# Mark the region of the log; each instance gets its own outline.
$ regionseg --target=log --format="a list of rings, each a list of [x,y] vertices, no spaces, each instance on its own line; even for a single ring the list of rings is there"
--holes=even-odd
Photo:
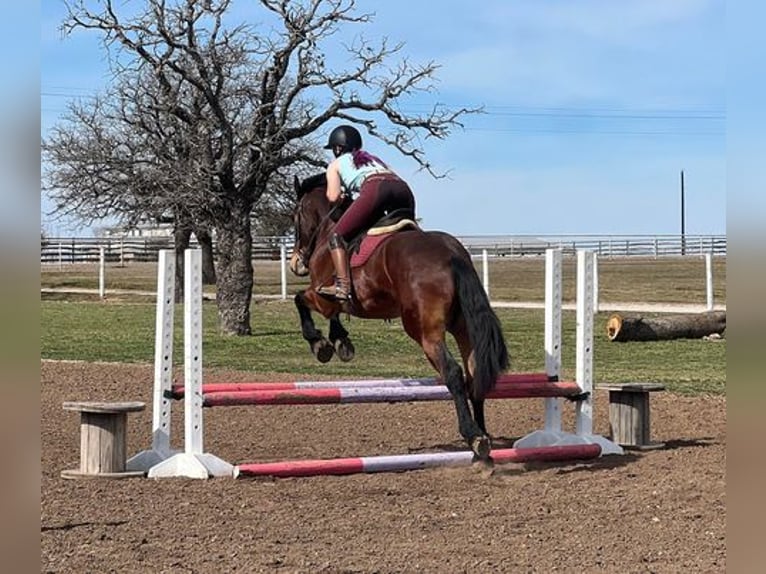
[[[618,314],[612,314],[607,321],[606,330],[609,340],[614,342],[667,340],[683,338],[696,339],[715,334],[723,336],[726,326],[726,311],[713,311],[695,314],[668,315],[659,317],[625,316]]]

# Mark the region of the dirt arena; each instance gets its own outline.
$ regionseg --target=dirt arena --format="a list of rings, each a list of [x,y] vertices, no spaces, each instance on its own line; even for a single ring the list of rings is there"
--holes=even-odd
[[[498,466],[491,477],[472,468],[439,469],[397,474],[285,479],[195,481],[182,479],[64,480],[59,473],[79,465],[79,414],[61,409],[63,400],[140,400],[147,403],[147,411],[129,415],[128,451],[144,450],[151,441],[151,366],[42,362],[41,371],[42,490],[41,495],[41,572],[307,572],[379,573],[400,572],[724,572],[726,564],[726,512],[725,485],[726,401],[724,397],[684,397],[665,392],[652,395],[652,438],[667,442],[665,449],[580,463]],[[239,407],[205,410],[205,449],[231,462],[387,454],[460,448],[453,407],[448,403],[267,407]],[[488,402],[487,423],[498,447],[508,446],[512,440],[542,425],[541,400]],[[607,392],[596,391],[596,433],[608,433]],[[205,380],[249,380],[246,374],[208,372]],[[181,405],[174,413],[174,437],[181,438]]]

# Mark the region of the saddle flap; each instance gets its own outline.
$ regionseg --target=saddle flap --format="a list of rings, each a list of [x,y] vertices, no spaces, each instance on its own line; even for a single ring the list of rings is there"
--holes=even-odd
[[[392,237],[398,232],[407,228],[420,229],[413,220],[402,220],[392,225],[371,228],[363,235],[357,248],[352,251],[350,258],[350,264],[351,268],[359,267],[364,265],[372,254],[388,239]]]

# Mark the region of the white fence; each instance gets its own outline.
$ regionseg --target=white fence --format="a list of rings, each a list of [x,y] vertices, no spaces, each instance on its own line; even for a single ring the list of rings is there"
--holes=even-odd
[[[693,236],[667,235],[608,235],[573,235],[569,236],[463,236],[458,238],[474,254],[480,253],[486,250],[489,256],[519,256],[544,255],[546,249],[553,248],[560,249],[566,254],[573,254],[580,250],[594,251],[599,257],[628,257],[632,256],[649,257],[678,256],[711,253],[715,255],[726,255],[727,239],[725,235],[697,235]]]
[[[597,235],[567,236],[458,236],[459,240],[475,255],[490,257],[503,257],[542,256],[548,248],[560,248],[566,253],[574,253],[578,250],[593,250],[599,257],[656,257],[704,254],[710,253],[715,256],[727,254],[727,239],[725,235],[654,235],[609,236]],[[157,261],[159,249],[173,249],[173,237],[128,237],[124,238],[46,238],[41,243],[41,264],[98,263],[102,247],[106,261],[122,263]],[[261,236],[253,238],[253,260],[279,260],[283,249],[292,250],[293,236]],[[197,245],[192,237],[192,247]]]
[[[89,243],[88,248],[77,251],[77,244],[73,243],[69,253],[72,259],[69,263],[94,263],[98,264],[99,284],[99,296],[104,299],[106,291],[106,283],[105,272],[107,263],[111,261],[121,266],[129,259],[136,261],[150,261],[153,255],[160,253],[149,249],[140,250],[137,257],[135,252],[130,252],[126,248],[130,242],[119,242],[116,247],[110,243],[105,244]],[[705,258],[706,310],[714,310],[713,258],[717,254],[711,249],[705,250],[706,246],[715,245],[715,242],[706,243],[699,242],[697,251],[685,249],[684,254],[658,250],[653,251],[656,259],[662,254],[668,256]],[[280,240],[279,244],[267,243],[259,244],[259,251],[254,250],[254,254],[260,253],[262,257],[253,257],[259,261],[277,260],[280,267],[281,299],[286,300],[288,288],[287,281],[287,270],[289,254],[287,241],[283,238],[274,238]],[[491,260],[499,263],[503,258],[513,254],[504,252],[496,243],[487,247],[480,247],[475,243],[465,242],[475,261],[480,259],[482,283],[486,292],[490,296],[489,268]],[[57,265],[61,269],[65,267],[64,242],[59,242],[58,257],[45,263],[49,265]],[[601,250],[600,254],[594,249],[590,249],[597,254],[593,263],[597,270],[599,259],[608,260],[612,257],[618,257],[614,250]],[[598,273],[596,269],[594,283],[594,309],[599,310]],[[631,249],[629,244],[619,257],[624,260],[626,252],[638,255],[639,249]],[[718,249],[717,256],[726,255]],[[517,250],[512,256],[521,257]],[[530,251],[524,255],[537,255]],[[111,258],[107,255],[111,248]],[[489,249],[493,249],[491,259]],[[129,252],[131,257],[125,257]],[[115,251],[119,254],[115,258]]]

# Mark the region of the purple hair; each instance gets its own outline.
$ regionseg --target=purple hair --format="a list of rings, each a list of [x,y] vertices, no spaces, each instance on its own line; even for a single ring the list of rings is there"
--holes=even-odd
[[[388,167],[381,159],[361,149],[357,149],[352,152],[352,156],[355,168],[358,168],[369,164],[375,162],[381,165],[386,168]]]

